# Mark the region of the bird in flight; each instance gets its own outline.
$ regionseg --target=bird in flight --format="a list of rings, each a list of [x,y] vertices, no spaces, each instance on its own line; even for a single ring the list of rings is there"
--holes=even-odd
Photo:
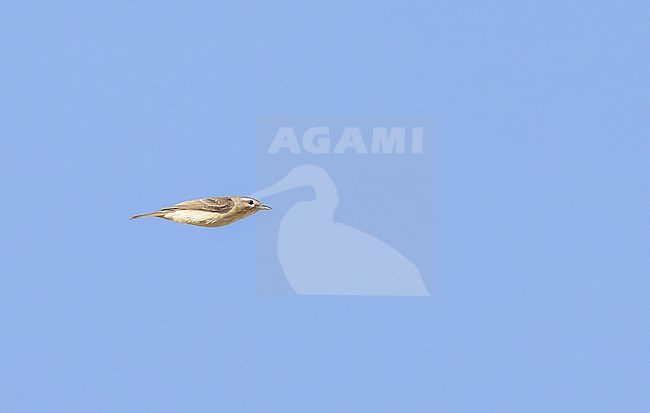
[[[259,201],[249,197],[232,196],[224,197],[204,198],[182,202],[170,207],[163,208],[155,212],[137,215],[134,216],[130,219],[136,219],[144,217],[159,217],[176,222],[193,225],[207,227],[218,227],[225,226],[249,216],[261,210],[270,210],[271,207],[263,204]]]

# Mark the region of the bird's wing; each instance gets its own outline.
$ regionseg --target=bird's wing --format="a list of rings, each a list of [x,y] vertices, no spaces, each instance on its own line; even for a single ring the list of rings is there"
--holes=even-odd
[[[206,198],[182,202],[171,207],[162,210],[196,210],[220,213],[223,214],[231,210],[234,206],[234,201],[228,197],[219,197],[215,198]]]

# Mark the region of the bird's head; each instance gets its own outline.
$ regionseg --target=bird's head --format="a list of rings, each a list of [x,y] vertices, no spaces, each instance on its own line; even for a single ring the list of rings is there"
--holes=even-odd
[[[255,212],[261,210],[269,210],[273,209],[270,206],[262,204],[261,202],[256,199],[249,197],[240,197],[235,201],[240,210],[247,211]]]

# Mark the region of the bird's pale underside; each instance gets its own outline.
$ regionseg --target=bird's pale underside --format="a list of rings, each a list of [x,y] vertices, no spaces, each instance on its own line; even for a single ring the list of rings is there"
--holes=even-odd
[[[218,227],[227,225],[251,215],[261,210],[269,210],[272,208],[263,204],[254,198],[236,196],[216,197],[185,201],[170,207],[163,208],[155,212],[132,216],[131,220],[146,217],[158,217],[181,223],[206,227]]]

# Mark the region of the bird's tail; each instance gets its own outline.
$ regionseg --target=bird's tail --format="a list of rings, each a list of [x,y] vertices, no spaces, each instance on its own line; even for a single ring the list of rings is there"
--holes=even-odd
[[[161,216],[161,212],[159,211],[155,211],[157,212],[148,213],[137,215],[134,216],[130,218],[131,220],[136,219],[138,219],[144,217],[151,217],[149,216],[157,217]]]

